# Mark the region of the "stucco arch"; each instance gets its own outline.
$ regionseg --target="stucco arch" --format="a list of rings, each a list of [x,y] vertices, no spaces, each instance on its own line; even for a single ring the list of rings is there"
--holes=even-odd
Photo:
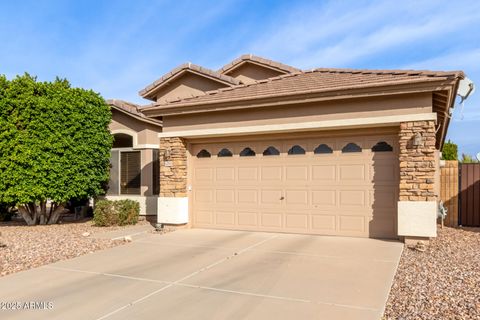
[[[129,129],[115,129],[110,131],[112,135],[119,134],[126,134],[132,136],[133,146],[133,148],[136,148],[138,145],[138,139],[137,132]]]

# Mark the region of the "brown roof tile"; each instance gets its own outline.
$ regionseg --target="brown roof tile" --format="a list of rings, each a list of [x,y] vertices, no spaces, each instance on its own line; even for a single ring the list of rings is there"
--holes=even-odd
[[[278,62],[250,54],[245,54],[235,59],[229,63],[223,66],[218,72],[224,74],[233,69],[238,65],[246,61],[251,61],[272,68],[276,69],[280,71],[288,73],[301,72],[301,70],[291,66]]]
[[[394,70],[366,70],[344,69],[333,69],[319,68],[312,70],[286,74],[249,84],[243,84],[217,90],[207,91],[205,94],[195,97],[180,99],[174,102],[162,103],[158,103],[145,108],[145,110],[153,108],[172,107],[186,105],[196,105],[230,101],[238,101],[288,95],[292,95],[316,92],[323,92],[392,85],[453,79],[464,76],[463,72],[459,71],[446,72],[440,71]]]
[[[141,111],[142,106],[122,100],[116,99],[109,99],[105,102],[112,107],[122,112],[129,114],[129,115],[142,121],[144,121],[161,126],[162,122],[158,120],[145,116]]]

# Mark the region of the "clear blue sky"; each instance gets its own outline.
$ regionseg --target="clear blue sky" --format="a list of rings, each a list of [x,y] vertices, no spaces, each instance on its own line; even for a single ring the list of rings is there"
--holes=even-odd
[[[408,68],[442,70],[462,70],[478,84],[478,90],[466,103],[463,112],[457,107],[447,136],[458,143],[461,151],[473,154],[480,152],[480,1],[269,1],[265,0],[249,1],[226,0],[222,1],[142,1],[103,0],[61,1],[36,0],[32,1],[0,1],[0,73],[10,78],[25,71],[38,76],[40,80],[53,80],[57,75],[68,79],[76,86],[95,89],[106,98],[115,98],[144,103],[136,92],[178,64],[188,61],[216,69],[243,53],[253,53],[302,68],[326,67],[371,68]]]

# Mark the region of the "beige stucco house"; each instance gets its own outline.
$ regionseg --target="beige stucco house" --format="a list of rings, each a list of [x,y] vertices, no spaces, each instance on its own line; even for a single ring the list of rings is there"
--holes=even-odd
[[[386,238],[419,237],[436,237],[437,204],[439,200],[439,157],[449,123],[449,111],[453,106],[458,86],[464,77],[462,71],[446,72],[391,70],[317,69],[303,70],[252,55],[245,55],[214,71],[190,63],[179,66],[141,90],[139,95],[153,102],[144,107],[117,100],[109,100],[113,113],[111,129],[116,138],[112,156],[112,174],[108,198],[132,198],[140,201],[142,214],[154,216],[160,224],[187,224],[194,227]]]

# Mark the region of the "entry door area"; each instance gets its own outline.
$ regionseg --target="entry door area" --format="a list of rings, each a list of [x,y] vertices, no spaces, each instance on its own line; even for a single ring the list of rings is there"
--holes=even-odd
[[[327,136],[290,138],[281,138],[269,140],[248,139],[241,141],[204,142],[190,145],[191,167],[190,182],[192,186],[191,202],[194,227],[332,235],[385,238],[396,238],[396,218],[398,194],[398,137],[394,135],[351,135],[332,138]]]

